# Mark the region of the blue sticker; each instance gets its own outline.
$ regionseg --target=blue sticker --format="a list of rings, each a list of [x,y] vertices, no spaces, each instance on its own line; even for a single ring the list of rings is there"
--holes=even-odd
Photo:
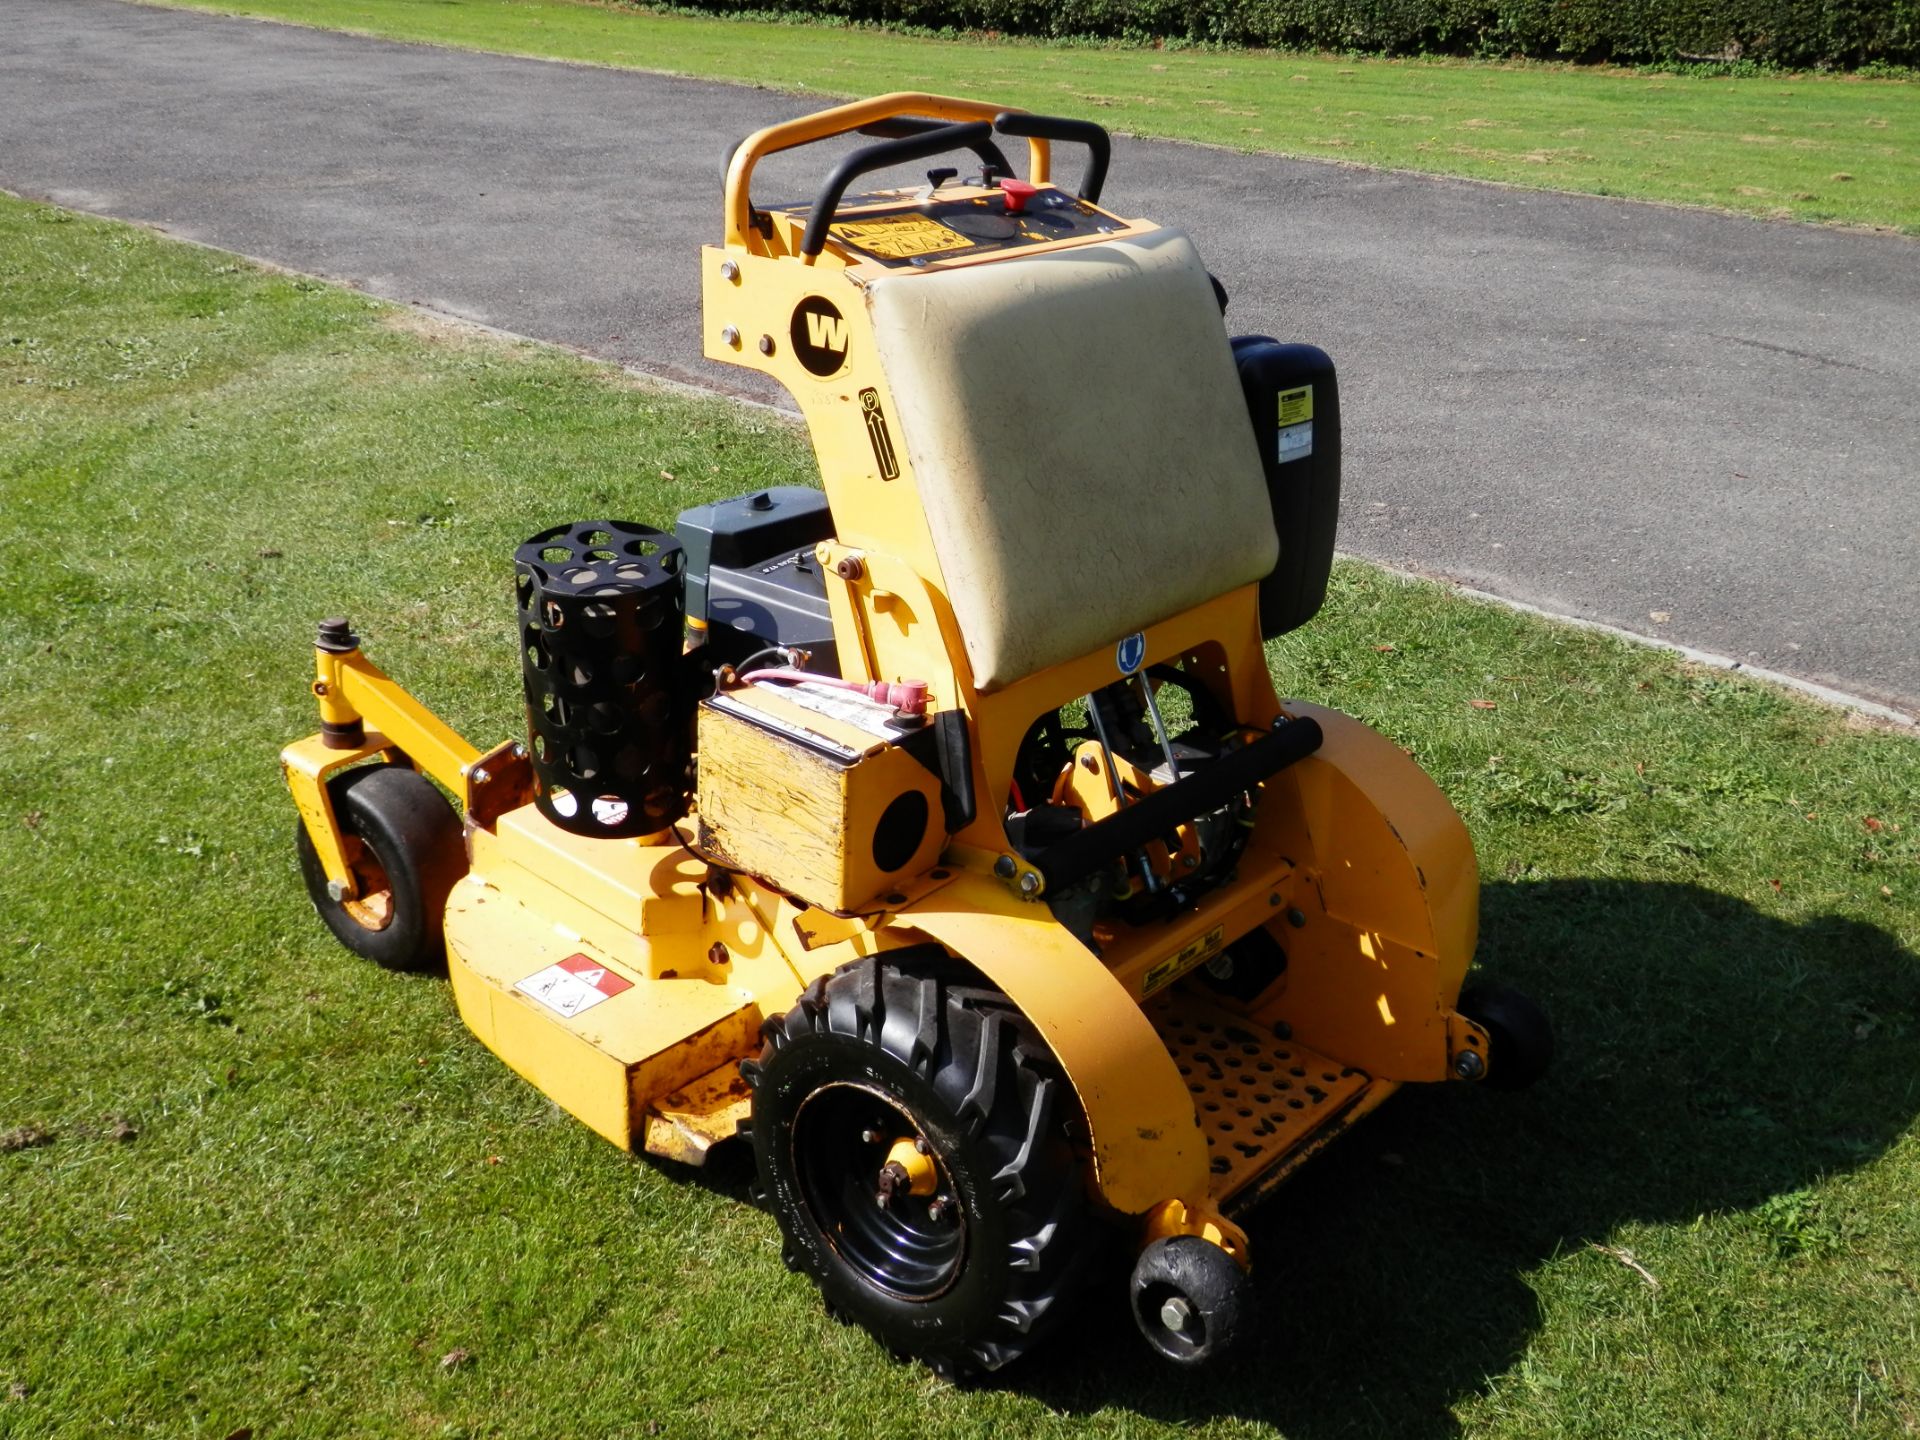
[[[1139,669],[1145,658],[1146,645],[1144,633],[1136,632],[1120,640],[1116,648],[1116,662],[1121,674],[1130,676]]]

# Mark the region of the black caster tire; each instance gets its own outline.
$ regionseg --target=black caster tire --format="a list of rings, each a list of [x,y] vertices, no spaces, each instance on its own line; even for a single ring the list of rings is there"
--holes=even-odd
[[[1174,1236],[1155,1241],[1143,1251],[1133,1271],[1130,1288],[1134,1318],[1144,1338],[1161,1357],[1186,1367],[1207,1364],[1232,1349],[1248,1306],[1248,1279],[1241,1266],[1219,1247],[1198,1236]]]
[[[335,937],[349,950],[386,968],[406,972],[432,971],[444,963],[444,913],[449,894],[468,868],[461,825],[449,802],[433,784],[415,771],[391,764],[347,770],[327,783],[360,893],[354,900],[336,900],[329,894],[327,877],[304,823],[296,822],[296,839],[302,876],[314,908]]]
[[[1079,1106],[1063,1073],[1008,999],[933,950],[863,960],[809,986],[792,1012],[765,1024],[762,1057],[742,1067],[754,1087],[751,1130],[759,1178],[783,1233],[783,1258],[817,1284],[830,1313],[863,1326],[892,1353],[914,1357],[951,1383],[964,1384],[1025,1354],[1061,1319],[1102,1233],[1086,1199],[1084,1163],[1068,1139]],[[903,1144],[915,1174],[885,1174]]]
[[[1494,1090],[1513,1091],[1528,1088],[1542,1078],[1550,1067],[1555,1049],[1551,1023],[1544,1011],[1524,993],[1504,986],[1490,984],[1471,987],[1462,993],[1457,1010],[1488,1032],[1488,1072],[1483,1083]]]

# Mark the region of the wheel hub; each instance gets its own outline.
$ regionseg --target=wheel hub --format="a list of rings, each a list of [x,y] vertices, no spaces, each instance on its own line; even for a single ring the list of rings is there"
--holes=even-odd
[[[394,911],[391,884],[383,868],[371,849],[357,838],[345,837],[347,857],[357,893],[355,897],[345,898],[341,902],[344,909],[360,926],[370,931],[382,931],[392,922]]]
[[[867,1284],[899,1298],[925,1301],[944,1293],[960,1274],[966,1254],[967,1230],[962,1207],[953,1202],[951,1181],[935,1149],[900,1103],[867,1086],[844,1083],[824,1086],[809,1096],[794,1118],[793,1141],[795,1169],[807,1210],[820,1235]]]

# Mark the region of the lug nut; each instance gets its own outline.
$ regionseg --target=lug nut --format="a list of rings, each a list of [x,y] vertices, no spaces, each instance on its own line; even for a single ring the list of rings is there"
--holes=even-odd
[[[1192,1317],[1192,1311],[1189,1302],[1183,1297],[1176,1296],[1164,1301],[1160,1311],[1161,1322],[1166,1329],[1177,1334],[1185,1331]]]
[[[911,1180],[906,1168],[898,1162],[890,1161],[880,1168],[875,1195],[876,1204],[883,1210],[889,1209],[896,1195],[909,1193]]]

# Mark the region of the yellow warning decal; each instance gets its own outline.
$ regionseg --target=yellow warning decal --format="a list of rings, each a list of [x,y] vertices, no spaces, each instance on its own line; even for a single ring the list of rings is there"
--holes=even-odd
[[[1224,941],[1224,925],[1214,927],[1182,947],[1180,951],[1155,965],[1147,973],[1142,984],[1142,998],[1152,995],[1222,948]]]
[[[970,247],[973,242],[958,232],[931,218],[913,214],[897,214],[836,223],[829,228],[835,238],[883,259],[903,259]]]
[[[1282,392],[1278,395],[1278,425],[1283,428],[1313,420],[1313,394],[1311,384]]]

